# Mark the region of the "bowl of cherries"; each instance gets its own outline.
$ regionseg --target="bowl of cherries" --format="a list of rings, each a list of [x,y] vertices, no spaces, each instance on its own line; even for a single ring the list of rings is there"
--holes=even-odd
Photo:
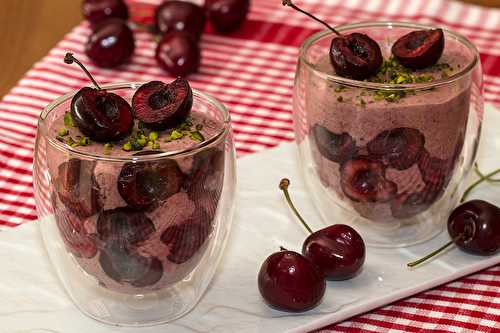
[[[148,31],[157,42],[155,53],[155,59],[159,67],[172,76],[185,76],[197,72],[201,63],[201,54],[200,41],[209,22],[213,32],[221,34],[229,34],[239,29],[245,21],[250,7],[250,0],[206,0],[203,7],[195,3],[181,0],[167,0],[154,7],[152,13],[147,12],[146,16],[152,16],[153,20],[152,24],[140,24],[128,20],[135,17],[133,4],[129,6],[122,0],[83,0],[82,5],[82,13],[90,25],[92,30],[85,45],[85,52],[88,57],[95,65],[105,68],[115,68],[130,61],[135,49],[134,28]]]

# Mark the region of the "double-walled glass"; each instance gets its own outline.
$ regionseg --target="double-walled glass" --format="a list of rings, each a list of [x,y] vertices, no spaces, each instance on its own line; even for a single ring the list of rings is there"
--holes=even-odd
[[[75,92],[65,95],[51,103],[42,113],[39,120],[34,161],[34,185],[40,228],[46,248],[57,274],[74,302],[84,313],[96,319],[110,324],[139,326],[163,323],[178,318],[193,308],[202,296],[213,276],[223,253],[232,222],[236,181],[235,168],[235,156],[228,112],[223,105],[207,94],[194,90],[192,111],[210,119],[216,133],[202,142],[180,150],[147,155],[113,155],[85,153],[56,140],[52,124],[70,108],[71,100]],[[130,169],[137,173],[133,182],[142,182],[142,188],[155,188],[160,177],[170,193],[172,186],[178,190],[155,201],[154,207],[142,210],[128,206],[117,186],[120,177],[131,177]],[[129,83],[103,86],[106,90],[120,95],[129,101],[140,84]],[[146,175],[142,169],[157,173]],[[154,193],[165,193],[161,188]]]
[[[329,30],[314,34],[305,41],[301,49],[295,79],[293,99],[294,125],[300,160],[310,191],[326,225],[338,223],[350,224],[358,230],[369,245],[383,247],[406,246],[427,240],[440,232],[451,210],[457,204],[463,190],[464,182],[475,160],[483,114],[482,75],[478,51],[464,36],[445,30],[445,55],[454,65],[440,62],[434,68],[441,76],[430,81],[424,74],[414,73],[422,83],[391,84],[351,80],[335,75],[328,56],[333,35]],[[410,31],[433,28],[429,26],[394,22],[368,22],[337,27],[344,34],[355,32],[367,34],[378,42],[386,60],[391,56],[391,47],[398,38]],[[401,74],[401,83],[406,79]]]

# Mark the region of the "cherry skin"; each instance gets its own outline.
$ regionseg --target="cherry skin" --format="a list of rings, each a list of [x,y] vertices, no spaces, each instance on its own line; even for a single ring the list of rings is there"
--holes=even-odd
[[[356,141],[352,138],[352,136],[345,132],[341,133],[333,133],[326,128],[316,123],[312,128],[312,134],[316,142],[317,147],[322,156],[336,163],[343,163],[355,157],[357,153],[358,149],[356,145]]]
[[[67,53],[64,61],[68,64],[75,62],[80,66],[93,82],[96,88],[85,87],[79,90],[72,99],[70,112],[74,123],[84,135],[95,141],[104,142],[119,140],[125,137],[131,132],[133,125],[132,109],[126,100],[116,94],[108,92],[100,88],[96,82],[85,68],[71,53]]]
[[[177,76],[184,77],[197,71],[199,67],[201,59],[201,52],[198,44],[194,38],[189,34],[185,32],[172,32],[164,35],[156,47],[155,58],[160,67],[172,75]]]
[[[204,29],[206,19],[205,18],[205,14],[202,8],[194,3],[184,1],[172,0],[165,2],[156,9],[155,16],[155,28],[157,32],[163,35],[164,34],[175,31],[183,31],[189,33],[195,40],[199,40]]]
[[[445,43],[444,34],[442,29],[431,29],[429,30],[420,30],[411,32],[399,38],[392,46],[392,53],[398,61],[400,63],[404,66],[413,69],[422,69],[428,67],[437,63],[443,52]]]
[[[472,254],[483,255],[491,255],[497,252],[500,248],[500,208],[485,201],[481,200],[471,200],[457,207],[450,215],[447,224],[449,233],[455,244],[461,249]]]
[[[84,0],[82,3],[82,13],[86,20],[90,22],[92,25],[96,25],[110,18],[118,18],[124,20],[128,20],[129,15],[127,6],[123,0]]]
[[[125,21],[118,19],[109,19],[98,25],[89,37],[85,47],[85,53],[97,66],[105,68],[114,68],[127,62],[133,54],[135,47],[135,43],[133,34],[131,30],[127,25]]]
[[[341,224],[335,224],[315,232],[309,235],[304,242],[302,250],[302,254],[309,259],[321,269],[327,279],[334,280],[342,280],[349,279],[357,275],[360,271],[364,263],[366,247],[362,238],[352,227]]]
[[[248,13],[250,5],[250,0],[206,0],[205,7],[209,18],[215,30],[220,33],[228,33],[234,31],[240,27],[244,22]]]
[[[319,304],[325,292],[326,284],[323,274],[311,261],[300,254],[292,251],[280,251],[269,256],[262,265],[258,274],[258,285],[260,293],[266,302],[272,307],[281,310],[299,312],[308,310]]]
[[[188,81],[182,78],[179,78],[167,84],[160,81],[152,81],[141,86],[135,93],[132,99],[132,106],[136,118],[143,122],[145,126],[152,129],[161,130],[174,127],[182,122],[189,116],[193,102],[193,95]]]

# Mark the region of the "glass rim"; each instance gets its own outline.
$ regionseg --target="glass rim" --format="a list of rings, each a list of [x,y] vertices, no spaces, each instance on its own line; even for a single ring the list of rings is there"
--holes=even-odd
[[[308,37],[302,44],[299,51],[299,61],[305,64],[317,75],[327,80],[335,82],[346,86],[368,88],[368,89],[400,91],[409,90],[423,90],[447,85],[458,80],[473,70],[476,66],[479,60],[479,52],[474,44],[464,36],[458,33],[434,25],[413,23],[401,21],[365,21],[356,23],[340,25],[334,28],[340,32],[359,28],[376,27],[383,27],[390,28],[394,27],[424,29],[430,29],[441,28],[445,34],[451,36],[472,51],[473,55],[473,59],[458,72],[444,79],[440,79],[432,82],[405,84],[381,83],[362,81],[346,78],[333,74],[329,74],[316,69],[315,65],[306,59],[307,50],[317,41],[325,36],[335,34],[329,30],[322,30]]]
[[[83,159],[104,161],[107,162],[132,162],[160,160],[165,158],[184,157],[206,149],[219,143],[230,133],[230,115],[226,107],[214,97],[211,95],[192,88],[193,96],[200,97],[214,106],[223,116],[223,120],[221,128],[218,132],[205,141],[197,143],[187,148],[169,151],[156,154],[145,155],[115,156],[100,154],[95,154],[79,151],[79,150],[61,142],[55,138],[50,137],[47,132],[42,134],[53,147],[65,153],[71,154],[71,157],[79,157]],[[38,118],[38,129],[43,128],[48,131],[45,121],[46,118],[51,111],[74,96],[80,90],[74,90],[63,95],[57,98],[47,105],[40,114]],[[103,89],[111,90],[126,89],[136,89],[148,82],[122,82],[99,85]]]

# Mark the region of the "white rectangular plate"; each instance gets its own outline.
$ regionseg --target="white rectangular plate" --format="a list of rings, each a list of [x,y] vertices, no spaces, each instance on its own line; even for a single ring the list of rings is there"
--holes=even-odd
[[[132,332],[136,333],[169,332],[181,333],[194,332],[304,332],[337,322],[496,264],[500,263],[500,255],[485,258],[468,255],[455,248],[414,270],[408,269],[405,264],[438,247],[449,239],[446,232],[423,244],[403,249],[368,249],[365,266],[361,274],[352,280],[340,282],[328,282],[325,298],[320,306],[304,314],[294,314],[272,310],[263,303],[257,287],[257,273],[264,259],[282,246],[299,251],[306,234],[299,222],[293,217],[278,188],[279,179],[289,177],[293,183],[291,190],[295,202],[313,229],[320,228],[319,216],[311,203],[296,162],[296,148],[294,143],[286,143],[275,149],[244,157],[238,160],[238,207],[226,254],[215,278],[206,294],[192,312],[171,324],[139,329],[111,327],[97,322],[80,313],[66,295],[49,263],[35,222],[0,234],[0,332],[60,333],[115,332]],[[497,158],[500,154],[500,113],[489,106],[486,110],[479,162],[486,172],[500,166]],[[500,204],[500,186],[483,185],[472,196]]]

